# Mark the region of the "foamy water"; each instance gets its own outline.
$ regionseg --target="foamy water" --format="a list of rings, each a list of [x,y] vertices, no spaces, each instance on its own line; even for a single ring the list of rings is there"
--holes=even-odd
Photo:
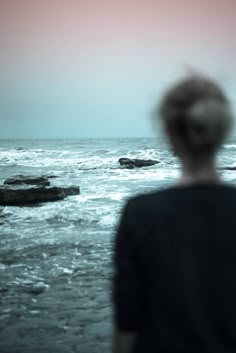
[[[79,294],[75,296],[81,304],[81,310],[93,305],[93,299],[100,305],[99,299],[108,306],[108,298],[96,299],[96,289],[101,281],[109,282],[111,268],[110,264],[114,231],[125,201],[132,195],[162,188],[174,183],[180,172],[178,162],[161,139],[118,139],[76,140],[22,140],[0,141],[0,182],[7,178],[19,174],[33,175],[37,176],[46,175],[58,177],[50,180],[52,185],[65,186],[70,185],[81,186],[81,195],[71,196],[62,201],[25,207],[0,207],[0,225],[1,229],[0,246],[0,276],[2,280],[3,298],[0,314],[0,337],[6,344],[6,352],[11,350],[11,343],[4,334],[6,328],[14,322],[16,310],[23,318],[31,315],[42,320],[45,305],[50,315],[52,299],[61,293],[70,293],[68,299],[61,299],[63,306],[72,300],[73,285]],[[150,167],[130,170],[120,168],[118,161],[121,157],[148,159],[158,159],[160,163]],[[231,140],[222,150],[217,163],[221,167],[236,166],[235,150],[236,144]],[[236,171],[221,171],[224,179],[236,184]],[[19,328],[16,324],[10,333],[14,336]],[[40,304],[39,298],[47,299],[50,304]],[[45,294],[35,298],[35,293],[41,292]],[[35,340],[39,337],[36,331]],[[105,291],[101,285],[101,293]],[[58,314],[55,308],[56,318]]]

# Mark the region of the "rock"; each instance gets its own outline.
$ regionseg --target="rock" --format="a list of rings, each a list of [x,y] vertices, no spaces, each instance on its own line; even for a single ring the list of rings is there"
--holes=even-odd
[[[34,295],[39,295],[43,293],[48,287],[47,285],[35,285],[37,286],[32,286],[28,288],[25,289],[26,292]]]
[[[57,178],[59,176],[53,175],[48,175],[46,176],[43,177],[50,179],[48,178]]]
[[[21,147],[16,147],[15,150],[18,151],[25,151],[25,148]]]
[[[220,170],[229,170],[233,171],[236,170],[236,166],[227,166],[225,167],[221,167]]]
[[[141,167],[145,167],[154,165],[159,163],[161,162],[156,160],[152,160],[134,159],[124,158],[120,158],[119,161],[120,165],[125,168],[130,169],[132,169],[136,167],[140,168]]]
[[[39,177],[31,176],[17,175],[17,176],[7,179],[4,182],[5,185],[32,185],[45,186],[49,186],[50,184],[48,177],[44,176]]]
[[[9,291],[9,288],[5,287],[0,287],[0,293],[5,293]]]
[[[80,188],[76,186],[76,187],[70,186],[72,187],[43,187],[27,187],[23,188],[5,187],[0,187],[0,205],[5,206],[18,206],[22,205],[33,204],[41,202],[48,202],[61,200],[68,196],[72,195],[76,195],[80,194]]]

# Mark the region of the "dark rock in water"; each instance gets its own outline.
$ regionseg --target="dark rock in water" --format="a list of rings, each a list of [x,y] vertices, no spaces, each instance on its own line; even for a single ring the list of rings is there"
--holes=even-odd
[[[48,177],[44,176],[38,177],[31,176],[17,175],[17,176],[10,178],[4,181],[4,184],[7,185],[32,185],[45,186],[49,186],[50,184]]]
[[[0,287],[0,293],[3,293],[8,292],[9,289],[6,287]]]
[[[130,169],[132,169],[136,167],[140,168],[141,167],[145,167],[154,165],[159,163],[161,162],[156,160],[152,160],[134,159],[124,158],[120,158],[119,161],[120,165],[125,168]]]
[[[76,195],[80,194],[80,188],[71,186],[72,187],[27,187],[23,188],[5,187],[0,187],[0,205],[7,206],[18,206],[22,205],[33,204],[43,202],[48,202],[61,200],[68,196],[72,195]]]
[[[17,147],[16,150],[19,151],[24,151],[26,149],[22,147]]]
[[[232,171],[236,170],[236,166],[227,166],[225,167],[221,167],[220,170],[232,170]]]
[[[33,286],[29,288],[26,289],[26,292],[34,295],[39,295],[43,293],[47,288],[47,286],[43,285],[36,285],[38,286]]]

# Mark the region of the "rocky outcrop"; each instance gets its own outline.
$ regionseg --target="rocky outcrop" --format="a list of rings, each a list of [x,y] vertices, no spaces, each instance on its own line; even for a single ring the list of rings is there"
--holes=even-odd
[[[5,180],[4,184],[7,185],[30,185],[45,186],[49,186],[50,184],[48,177],[44,176],[39,177],[31,176],[18,175],[11,178]]]
[[[218,169],[223,170],[236,171],[236,166],[228,166],[224,167],[221,167]]]
[[[123,168],[132,169],[136,167],[138,168],[143,167],[147,167],[160,163],[160,161],[156,160],[152,160],[134,159],[124,158],[120,158],[119,161],[120,164]]]
[[[25,187],[17,188],[13,186],[9,187],[9,186],[0,187],[0,205],[5,206],[17,206],[30,204],[34,204],[42,202],[48,202],[62,200],[66,197],[72,195],[76,195],[80,194],[80,187],[41,187],[43,186],[37,187]]]

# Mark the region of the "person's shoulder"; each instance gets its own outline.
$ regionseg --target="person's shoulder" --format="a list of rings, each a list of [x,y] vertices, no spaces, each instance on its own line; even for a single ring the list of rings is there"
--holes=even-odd
[[[169,198],[174,192],[175,188],[173,187],[168,187],[160,189],[159,189],[148,192],[138,194],[131,197],[127,200],[127,207],[131,209],[137,209],[141,208],[143,209],[147,209],[150,204],[151,206],[154,202],[156,206],[159,201],[161,205],[164,200],[170,199]]]
[[[168,186],[170,187],[165,187],[160,189],[156,189],[148,192],[142,193],[141,193],[130,198],[130,201],[135,203],[144,202],[148,202],[153,200],[154,199],[162,198],[174,192],[177,188],[174,186]]]
[[[181,200],[185,199],[185,195],[188,198],[200,193],[200,194],[204,193],[205,197],[208,194],[218,194],[222,195],[228,199],[232,199],[236,201],[236,188],[233,184],[227,183],[229,184],[225,184],[213,185],[205,184],[185,186],[172,185],[167,187],[136,195],[128,199],[127,204],[130,209],[147,209],[155,205],[156,211],[159,204],[162,209],[165,209],[165,205],[169,207],[171,203],[176,201],[177,203]]]
[[[169,188],[155,190],[150,192],[142,193],[133,196],[128,199],[123,210],[123,218],[128,225],[128,222],[131,226],[135,226],[137,228],[148,227],[149,225],[154,223],[154,219],[161,219],[165,213],[169,206],[170,198],[170,194],[173,191]]]

